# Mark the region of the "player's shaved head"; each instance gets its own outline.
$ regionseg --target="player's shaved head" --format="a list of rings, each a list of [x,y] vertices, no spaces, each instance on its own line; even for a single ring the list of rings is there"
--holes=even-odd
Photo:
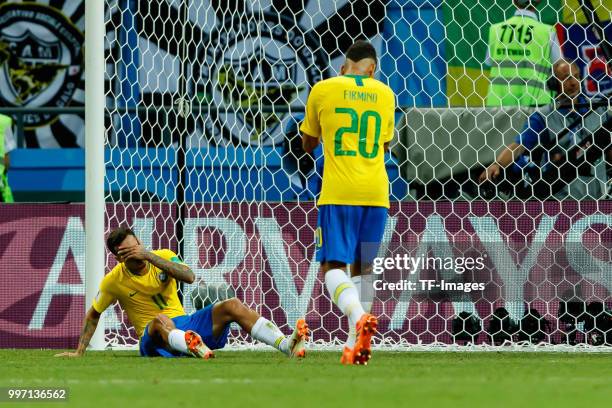
[[[363,40],[359,40],[350,46],[346,53],[346,59],[341,68],[341,74],[363,75],[373,77],[376,68],[377,60],[377,54],[375,48],[368,42]]]
[[[377,54],[375,49],[372,44],[366,41],[362,40],[357,40],[354,44],[350,46],[346,53],[346,58],[354,62],[358,62],[364,59],[372,59],[375,63],[377,60]]]
[[[136,237],[134,233],[130,228],[126,227],[119,227],[109,233],[106,240],[106,244],[109,251],[115,255],[117,255],[116,250],[117,246],[119,246],[128,236],[132,236]]]

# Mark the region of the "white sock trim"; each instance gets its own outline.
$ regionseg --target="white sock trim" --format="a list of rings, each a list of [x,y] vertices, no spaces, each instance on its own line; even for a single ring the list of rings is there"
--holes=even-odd
[[[347,347],[352,348],[354,347],[356,340],[356,328],[352,327],[353,328],[349,328],[349,333],[347,338],[346,345]]]
[[[358,293],[361,304],[365,312],[369,313],[372,307],[372,303],[374,296],[372,285],[372,281],[371,276],[367,276],[365,280],[361,275],[351,277],[351,280],[355,286]]]
[[[332,269],[325,274],[325,285],[332,300],[349,319],[350,327],[354,327],[361,316],[365,313],[359,299],[359,295],[351,279],[347,276],[345,272],[339,269]]]
[[[190,352],[189,351],[185,339],[185,331],[177,329],[172,329],[168,335],[168,341],[170,348],[176,351],[181,352],[186,354]]]
[[[250,334],[255,339],[273,347],[286,354],[289,353],[288,341],[284,335],[275,324],[263,317],[259,317],[253,326]]]
[[[355,276],[351,277],[351,281],[352,281],[360,296],[361,299],[361,288],[362,278],[359,274],[358,276]]]

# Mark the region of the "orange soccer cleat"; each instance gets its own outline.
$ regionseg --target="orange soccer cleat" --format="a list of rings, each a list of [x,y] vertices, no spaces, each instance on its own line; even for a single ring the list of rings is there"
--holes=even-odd
[[[357,338],[351,354],[352,364],[361,365],[367,365],[371,357],[371,338],[377,331],[377,319],[373,314],[365,313],[357,323],[356,328]],[[344,360],[344,353],[343,358]]]
[[[309,329],[307,324],[303,318],[301,318],[296,321],[296,325],[293,333],[289,340],[290,357],[304,358],[306,354],[305,345],[309,338]]]
[[[349,365],[353,364],[353,350],[347,346],[345,345],[343,349],[343,350],[340,362],[344,365]]]
[[[199,334],[191,330],[187,330],[185,333],[185,339],[188,349],[190,353],[193,357],[199,358],[207,360],[214,357],[214,353],[209,349],[203,341]]]

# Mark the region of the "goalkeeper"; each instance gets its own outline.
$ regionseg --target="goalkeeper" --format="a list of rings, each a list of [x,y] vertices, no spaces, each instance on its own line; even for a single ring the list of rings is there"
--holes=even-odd
[[[122,227],[111,232],[107,238],[107,246],[119,263],[103,279],[98,293],[86,315],[76,351],[57,354],[57,356],[79,357],[83,355],[95,331],[102,312],[117,300],[125,311],[139,338],[140,355],[151,357],[169,357],[190,356],[206,359],[214,356],[211,350],[223,348],[228,338],[231,322],[236,322],[255,339],[274,347],[289,356],[305,357],[304,345],[308,335],[308,328],[303,318],[298,320],[292,336],[288,338],[272,323],[235,298],[210,305],[190,315],[186,315],[177,295],[177,281],[193,283],[196,275],[169,249],[146,251],[131,229]]]
[[[312,89],[307,102],[305,117],[300,129],[302,133],[304,150],[310,154],[322,141],[324,156],[323,179],[318,207],[316,258],[320,263],[327,290],[332,300],[349,319],[349,336],[340,361],[344,364],[367,364],[371,354],[371,336],[376,330],[377,318],[364,310],[360,302],[361,273],[368,270],[382,240],[389,206],[389,182],[384,160],[384,155],[394,134],[395,97],[392,90],[386,85],[374,78],[377,61],[376,49],[367,41],[357,41],[347,50],[345,62],[341,68],[341,75],[318,82]],[[350,263],[353,280],[344,272]]]

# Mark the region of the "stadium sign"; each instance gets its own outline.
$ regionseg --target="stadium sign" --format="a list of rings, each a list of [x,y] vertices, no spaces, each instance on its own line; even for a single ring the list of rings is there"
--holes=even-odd
[[[443,247],[438,244],[455,239],[478,241],[488,258],[486,291],[472,293],[462,301],[441,300],[439,305],[419,297],[419,293],[404,291],[396,299],[373,306],[381,315],[380,330],[416,341],[420,334],[443,335],[446,325],[433,326],[427,323],[429,318],[449,319],[463,311],[474,312],[484,318],[496,307],[505,305],[511,313],[522,313],[525,303],[538,309],[542,315],[554,313],[565,293],[584,294],[585,299],[609,300],[612,289],[612,261],[606,249],[612,227],[612,204],[607,202],[519,203],[480,203],[406,203],[393,205],[386,235],[392,244],[401,240],[422,251]],[[237,204],[207,204],[190,208],[184,228],[185,238],[184,259],[206,283],[225,282],[235,288],[238,296],[286,328],[300,315],[325,329],[315,333],[317,338],[329,341],[332,333],[344,328],[340,319],[321,319],[327,313],[339,314],[328,299],[314,260],[313,229],[317,216],[312,205],[289,204],[273,207]],[[0,319],[1,347],[24,346],[24,337],[32,347],[66,347],[75,344],[84,308],[85,234],[83,226],[84,205],[36,205],[3,206],[0,212],[0,263],[16,266],[7,268],[9,285],[1,289]],[[156,210],[158,218],[142,217],[151,213],[145,206],[140,210],[125,206],[126,215],[147,247],[175,247],[173,237],[172,206]],[[107,320],[111,329],[122,330],[122,318],[111,307]],[[217,214],[221,207],[226,216],[201,218],[198,214]],[[187,294],[196,285],[188,285],[184,289]],[[193,306],[186,301],[186,309],[192,312]],[[244,213],[257,216],[245,218]],[[23,276],[29,277],[24,285]]]

